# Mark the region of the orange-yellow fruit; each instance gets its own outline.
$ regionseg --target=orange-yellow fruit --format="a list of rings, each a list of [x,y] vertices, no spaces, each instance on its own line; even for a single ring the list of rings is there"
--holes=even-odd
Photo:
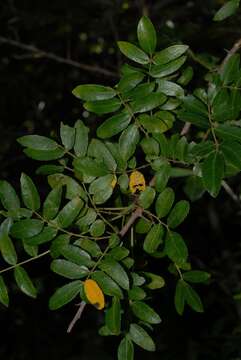
[[[130,176],[129,181],[129,188],[131,192],[131,193],[135,194],[137,192],[144,191],[146,186],[145,181],[145,179],[142,173],[138,171],[133,171]]]
[[[87,298],[89,302],[93,305],[99,310],[103,309],[105,305],[105,300],[104,295],[101,289],[97,283],[93,280],[91,279],[87,279],[84,283],[84,290]]]

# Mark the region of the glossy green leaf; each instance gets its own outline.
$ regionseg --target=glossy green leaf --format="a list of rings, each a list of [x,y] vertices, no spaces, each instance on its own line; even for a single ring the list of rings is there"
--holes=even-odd
[[[107,168],[114,172],[116,169],[117,165],[115,160],[113,156],[105,144],[101,141],[97,139],[92,139],[88,149],[88,156],[93,157],[94,157],[104,163]]]
[[[65,152],[65,150],[59,147],[54,150],[38,150],[30,148],[25,148],[23,151],[27,156],[35,160],[42,161],[46,161],[55,160],[60,158],[64,156]]]
[[[204,116],[208,116],[208,109],[206,104],[205,104],[194,96],[192,95],[188,95],[183,99],[185,109],[192,113],[198,114]]]
[[[74,245],[69,245],[71,244],[64,246],[60,249],[61,255],[62,255],[68,260],[76,264],[81,266],[85,266],[90,267],[94,265],[95,263],[96,262],[92,261],[90,255],[85,251]]]
[[[143,98],[139,98],[134,101],[130,103],[132,110],[135,113],[141,113],[153,110],[155,108],[161,105],[166,101],[166,97],[164,94],[158,93],[153,93],[148,95]]]
[[[121,326],[121,308],[120,301],[118,297],[113,297],[111,307],[106,311],[105,318],[105,322],[107,326],[112,333],[116,335],[118,335],[120,334]]]
[[[97,214],[94,209],[90,208],[89,208],[84,216],[81,217],[77,220],[76,225],[78,225],[81,231],[87,231],[89,225],[90,225],[96,220]]]
[[[163,65],[168,63],[178,58],[186,52],[188,48],[188,46],[184,45],[173,45],[155,54],[154,59],[153,59],[155,64],[159,65]]]
[[[85,238],[81,239],[74,242],[74,245],[77,245],[87,252],[93,257],[99,257],[102,253],[102,252],[99,246],[96,241],[93,241],[89,239]]]
[[[190,271],[183,273],[183,279],[189,282],[194,283],[198,283],[205,282],[210,278],[210,274],[204,271],[193,270],[191,271]]]
[[[240,158],[241,150],[241,144],[235,141],[225,141],[221,144],[220,148],[224,156],[225,162],[230,164],[241,170],[241,156]]]
[[[82,157],[86,155],[88,144],[88,137],[89,129],[88,127],[84,125],[83,121],[79,120],[75,123],[76,133],[74,147],[74,151],[77,156]]]
[[[234,14],[237,10],[239,6],[240,1],[238,0],[229,0],[231,1],[227,1],[216,13],[213,19],[215,21],[221,21],[229,17]]]
[[[129,74],[123,76],[117,86],[117,88],[120,92],[125,93],[123,92],[128,92],[136,87],[143,79],[145,75],[142,73],[136,73],[138,72]]]
[[[60,165],[53,165],[49,164],[51,165],[42,165],[37,168],[36,173],[36,174],[41,175],[49,175],[57,173],[61,173],[64,172],[64,166]]]
[[[132,303],[131,306],[132,311],[136,317],[137,317],[141,320],[151,324],[157,324],[161,322],[161,318],[159,316],[150,306],[143,302],[139,301],[136,301]]]
[[[171,171],[171,167],[169,163],[164,163],[160,168],[156,174],[155,177],[155,187],[156,191],[161,192],[164,190],[168,182],[170,175]]]
[[[165,245],[165,252],[170,259],[175,263],[180,265],[186,262],[188,255],[188,250],[184,240],[183,239],[180,234],[173,232],[169,231],[167,234]]]
[[[148,209],[151,205],[153,202],[155,198],[156,193],[154,189],[153,188],[148,186],[143,192],[142,191],[139,197],[139,202],[140,206],[144,208],[144,209]]]
[[[43,136],[35,135],[27,135],[17,139],[17,140],[21,145],[35,150],[50,151],[56,150],[59,146],[55,141],[49,138]]]
[[[134,61],[140,64],[148,64],[149,62],[149,58],[147,54],[142,50],[136,46],[128,42],[124,41],[118,41],[118,43],[117,43],[120,50],[125,56]]]
[[[143,248],[147,253],[151,254],[155,252],[160,244],[163,242],[164,229],[162,225],[160,224],[154,224],[146,236],[143,244]]]
[[[28,245],[38,245],[51,241],[57,234],[58,230],[55,228],[50,226],[46,226],[43,230],[43,231],[36,235],[35,236],[24,239],[24,242]]]
[[[190,208],[189,202],[185,200],[182,200],[175,204],[175,205],[171,211],[167,219],[167,225],[171,228],[175,228],[184,221],[189,212]]]
[[[109,174],[98,178],[96,179],[90,184],[89,191],[90,194],[93,194],[93,200],[95,204],[101,204],[107,201],[111,196],[113,192],[113,188],[112,183],[114,179],[114,175]]]
[[[69,244],[70,239],[70,235],[66,234],[60,234],[62,235],[58,235],[52,242],[50,248],[50,252],[52,257],[55,258],[59,257],[62,253],[62,249]]]
[[[50,220],[54,218],[57,214],[59,210],[61,202],[62,196],[62,186],[58,186],[58,187],[53,188],[46,198],[43,204],[43,217],[48,220]]]
[[[99,267],[99,268],[112,278],[115,281],[124,289],[127,290],[129,290],[129,279],[127,274],[123,268],[118,262],[113,259],[107,258],[106,258],[100,262]]]
[[[205,187],[204,189],[203,183],[201,178],[196,176],[189,176],[184,186],[184,191],[191,201],[195,201],[201,198],[204,192],[205,192]]]
[[[138,145],[140,135],[139,132],[138,127],[134,124],[135,125],[130,125],[128,128],[123,131],[119,139],[119,150],[122,157],[124,161],[127,161],[134,153],[136,149],[137,143]]]
[[[125,129],[129,124],[131,120],[131,114],[128,110],[123,110],[123,111],[105,120],[97,129],[97,133],[98,137],[103,139],[112,137],[113,136],[119,133]]]
[[[155,206],[156,213],[159,218],[165,217],[170,211],[174,202],[175,196],[174,192],[171,188],[167,188],[161,192],[158,197],[156,201]]]
[[[221,182],[223,178],[224,174],[224,159],[222,154],[218,152],[213,152],[211,153],[210,153],[208,157],[207,157],[202,165],[202,176],[204,184],[205,187],[212,196],[215,197],[217,196],[220,190],[221,186]]]
[[[5,180],[0,180],[0,199],[4,208],[8,210],[13,210],[17,208],[20,208],[20,200],[11,184]]]
[[[185,299],[187,303],[191,308],[197,312],[202,312],[204,311],[202,303],[200,298],[196,291],[187,283],[184,281],[182,282],[184,289],[184,293]]]
[[[182,73],[180,77],[178,78],[177,83],[181,85],[181,86],[185,86],[192,80],[194,72],[192,67],[191,66],[187,66],[186,68],[182,70]]]
[[[115,281],[110,277],[102,271],[95,271],[95,272],[91,274],[91,278],[96,281],[104,293],[105,294],[111,296],[115,296],[121,299],[123,298],[123,294],[121,289]]]
[[[80,279],[88,275],[89,271],[87,267],[83,266],[80,266],[72,262],[62,259],[56,259],[58,260],[53,260],[50,267],[52,271],[66,278],[71,279]]]
[[[29,176],[25,175],[27,174],[22,173],[21,176],[20,180],[21,188],[21,192],[23,201],[26,207],[34,211],[38,210],[40,207],[40,199],[38,191],[35,185]]]
[[[116,94],[115,90],[109,87],[104,86],[100,85],[90,84],[86,84],[84,85],[80,85],[74,88],[72,92],[76,97],[82,99],[80,100],[88,101],[92,101],[105,100],[113,98]]]
[[[221,72],[221,78],[225,86],[226,85],[227,85],[238,80],[239,80],[240,74],[240,55],[238,54],[233,54],[224,65]]]
[[[189,122],[194,125],[203,129],[208,129],[209,125],[208,119],[206,116],[196,113],[183,110],[179,110],[177,113],[178,118],[183,121],[185,122]]]
[[[155,78],[162,78],[174,73],[175,72],[184,64],[186,60],[186,56],[181,56],[181,57],[177,59],[162,65],[154,65],[152,66],[150,71],[150,75]]]
[[[146,137],[141,140],[140,144],[144,153],[149,156],[158,156],[159,154],[159,144],[154,138],[150,137]]]
[[[119,245],[120,241],[120,237],[115,233],[111,234],[111,235],[109,239],[108,245],[110,248],[114,248]]]
[[[118,360],[134,360],[134,347],[132,342],[128,337],[124,337],[121,341],[118,347]]]
[[[172,96],[182,98],[184,95],[184,91],[181,86],[173,82],[162,79],[158,79],[157,81],[158,87],[158,92],[160,92],[168,96]]]
[[[132,268],[135,262],[133,258],[129,257],[127,257],[122,260],[121,261],[125,268],[127,268],[129,270]]]
[[[80,280],[76,280],[74,281],[69,283],[56,290],[54,294],[51,297],[49,301],[49,308],[52,310],[56,310],[60,308],[74,299],[80,292],[82,286],[82,282]]]
[[[60,135],[62,143],[66,150],[71,150],[74,145],[75,141],[75,128],[69,126],[64,124],[61,121],[60,130]]]
[[[88,200],[88,197],[85,191],[81,185],[80,186],[79,182],[72,178],[68,176],[65,176],[66,182],[65,180],[66,188],[66,193],[65,195],[66,199],[71,200],[74,198],[79,197],[83,200],[86,201]],[[49,181],[49,178],[48,179]]]
[[[220,126],[216,127],[214,131],[215,131],[216,135],[222,139],[227,140],[235,140],[241,142],[241,128],[235,126],[227,125],[218,125]]]
[[[194,145],[191,150],[191,155],[193,155],[195,157],[200,157],[200,158],[204,157],[209,154],[215,150],[215,146],[214,142],[208,140],[206,141],[204,143],[204,141]]]
[[[36,245],[30,245],[26,244],[26,243],[23,239],[23,246],[24,250],[30,257],[34,257],[38,255],[38,246]]]
[[[178,280],[176,287],[174,301],[175,303],[175,307],[178,314],[181,315],[183,314],[185,303],[185,290],[183,284],[183,280]]]
[[[105,231],[105,224],[103,220],[99,219],[97,220],[92,224],[90,228],[90,232],[91,236],[95,237],[99,237],[103,235]]]
[[[135,100],[139,99],[141,97],[143,98],[153,92],[153,91],[155,87],[155,82],[153,81],[154,82],[149,82],[138,85],[137,87],[128,92],[124,94],[126,98],[132,101]]]
[[[108,254],[110,256],[114,259],[118,261],[119,261],[125,258],[129,255],[129,250],[123,246],[120,246],[116,247],[109,251]]]
[[[171,128],[175,119],[173,115],[170,112],[166,111],[158,111],[152,116],[147,115],[147,114],[139,116],[138,119],[140,123],[148,132],[153,133],[161,133],[165,132]]]
[[[42,231],[44,224],[41,220],[33,219],[23,219],[13,224],[11,228],[11,235],[15,238],[20,239],[24,239],[32,237],[38,234]]]
[[[152,222],[146,219],[142,218],[141,218],[137,220],[135,228],[136,233],[140,234],[144,234],[148,232],[150,229],[152,225]]]
[[[128,296],[130,300],[137,301],[142,300],[146,298],[146,293],[142,288],[135,286],[133,286],[128,292]]]
[[[1,223],[0,230],[0,251],[4,260],[9,264],[14,265],[17,263],[17,254],[13,245],[12,241],[9,236],[10,229],[12,225],[12,220],[11,218],[7,218]]]
[[[225,88],[223,88],[218,91],[213,100],[212,106],[213,118],[216,121],[223,122],[232,118],[232,113],[230,110],[230,98],[228,90]]]
[[[151,289],[152,290],[159,289],[165,286],[165,282],[164,278],[158,275],[148,272],[143,272],[143,275],[149,279],[152,280],[146,284],[147,288]]]
[[[87,111],[92,112],[98,115],[108,114],[109,113],[117,111],[121,106],[121,102],[119,99],[115,98],[112,99],[96,101],[89,101],[83,104],[84,107]]]
[[[79,198],[77,197],[68,202],[58,214],[56,218],[57,223],[60,227],[65,228],[66,228],[72,224],[78,215],[84,204],[84,202]]]
[[[150,54],[152,54],[155,50],[157,41],[156,32],[154,27],[151,21],[147,16],[143,16],[140,20],[138,24],[137,31],[138,40],[141,47],[144,51]]]
[[[76,171],[88,176],[92,176],[94,177],[99,176],[103,176],[109,173],[111,171],[103,164],[105,163],[89,158],[91,157],[87,157],[83,158],[79,158],[74,160],[73,164]]]
[[[136,324],[131,324],[130,326],[129,335],[131,339],[135,344],[148,351],[155,351],[155,345],[152,339],[144,329],[140,326]]]
[[[8,307],[9,303],[8,289],[6,285],[5,284],[4,280],[2,276],[0,276],[0,301],[4,306]]]
[[[14,268],[14,277],[17,284],[21,291],[27,295],[31,297],[36,298],[37,294],[37,291],[30,278],[28,274],[25,269],[19,266],[18,266]]]

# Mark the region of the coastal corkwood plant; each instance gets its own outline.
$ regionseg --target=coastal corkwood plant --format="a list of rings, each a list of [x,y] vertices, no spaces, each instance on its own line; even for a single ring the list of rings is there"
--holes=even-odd
[[[68,303],[78,304],[77,312],[67,329],[69,333],[88,304],[103,314],[103,324],[99,330],[100,336],[118,336],[120,341],[117,353],[118,360],[134,360],[134,347],[138,346],[148,351],[155,351],[155,344],[152,338],[153,327],[161,322],[159,314],[149,305],[158,288],[165,292],[165,278],[150,271],[152,260],[167,264],[167,270],[176,282],[173,303],[178,314],[182,315],[187,305],[197,312],[203,312],[202,302],[195,288],[195,283],[207,282],[210,276],[207,272],[192,268],[186,243],[179,231],[179,225],[184,222],[190,211],[190,203],[200,198],[207,191],[213,198],[218,195],[222,187],[230,191],[226,179],[239,173],[241,169],[241,132],[240,123],[241,99],[241,78],[240,59],[235,46],[220,65],[214,63],[208,64],[203,88],[198,88],[191,92],[187,86],[193,77],[193,68],[185,61],[194,54],[184,44],[176,44],[160,50],[156,50],[157,38],[155,29],[149,18],[144,16],[138,23],[137,31],[138,45],[123,41],[118,42],[119,49],[128,59],[128,64],[123,64],[119,82],[111,87],[93,84],[78,85],[73,92],[85,110],[96,115],[96,128],[91,130],[87,120],[77,120],[73,127],[60,123],[60,141],[39,135],[27,135],[17,139],[27,157],[44,163],[35,171],[37,175],[46,177],[49,191],[42,199],[32,178],[26,173],[21,174],[19,196],[8,180],[0,180],[1,219],[0,234],[1,267],[0,272],[0,302],[9,305],[8,288],[4,276],[7,271],[12,271],[17,285],[26,295],[35,298],[37,294],[36,288],[31,278],[31,266],[26,270],[26,264],[43,256],[49,256],[50,270],[63,278],[63,286],[54,290],[48,304],[51,310],[56,310]],[[18,259],[17,248],[21,254],[25,251],[27,260]],[[175,192],[176,184],[183,186],[183,192]]]

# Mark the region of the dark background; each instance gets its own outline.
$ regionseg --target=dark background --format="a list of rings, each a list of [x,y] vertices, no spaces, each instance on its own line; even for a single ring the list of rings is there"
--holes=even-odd
[[[22,135],[34,133],[57,136],[60,121],[70,124],[85,116],[78,100],[72,96],[71,91],[77,84],[90,83],[115,84],[123,58],[118,51],[115,42],[121,40],[136,41],[136,23],[143,13],[150,16],[159,33],[158,44],[161,48],[180,40],[189,45],[195,53],[210,54],[218,58],[224,57],[226,52],[241,35],[240,14],[221,23],[214,23],[211,18],[224,1],[204,0],[198,1],[156,0],[150,1],[86,0],[44,0],[40,1],[22,0],[0,0],[0,7],[0,173],[1,178],[7,178],[17,189],[21,170],[32,176],[38,164],[24,157],[15,139]],[[204,303],[205,313],[200,315],[187,309],[183,317],[176,315],[173,304],[174,280],[160,266],[159,260],[152,263],[154,270],[166,276],[167,286],[156,293],[153,305],[164,321],[155,329],[154,336],[157,346],[157,352],[153,354],[137,350],[135,359],[192,360],[241,360],[241,304],[233,300],[233,295],[241,290],[241,276],[240,207],[223,191],[215,201],[207,195],[193,204],[191,214],[181,230],[187,240],[194,267],[208,271],[213,275],[210,284],[197,286]],[[115,351],[118,340],[111,338],[101,338],[97,333],[103,315],[90,307],[70,335],[66,335],[66,329],[75,311],[72,304],[55,313],[48,310],[48,298],[61,281],[49,272],[49,262],[44,259],[26,267],[39,289],[39,298],[34,301],[19,292],[13,282],[11,273],[5,277],[10,288],[11,306],[7,310],[0,305],[0,358],[7,360],[53,359],[66,360],[104,360],[115,359]],[[190,60],[190,64],[194,66],[195,76],[191,86],[202,85],[203,68]],[[229,180],[235,192],[239,193],[240,177]],[[40,50],[29,49],[26,45],[34,46]],[[40,181],[40,191],[44,192],[44,186]]]

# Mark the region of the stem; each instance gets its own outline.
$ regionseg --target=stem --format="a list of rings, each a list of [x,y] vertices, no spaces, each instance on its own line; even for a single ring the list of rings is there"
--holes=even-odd
[[[95,210],[98,214],[101,219],[110,227],[111,227],[114,232],[116,233],[116,228],[102,215],[96,206],[93,201],[84,184],[84,183],[82,184],[85,191],[91,203],[91,204]]]
[[[208,105],[208,118],[209,122],[212,135],[215,143],[216,149],[218,149],[219,145],[214,129],[214,127],[212,121],[211,112],[211,108],[209,104]]]
[[[4,269],[0,271],[0,274],[8,271],[17,267],[33,261],[46,255],[50,253],[50,250],[48,250],[36,256],[21,262]]]
[[[174,264],[177,270],[181,280],[183,280],[183,277],[181,271],[179,267],[175,262]]]
[[[223,180],[221,184],[222,184],[222,186],[226,192],[232,199],[234,202],[239,204],[240,206],[241,204],[240,205],[240,200],[238,196],[239,195],[236,195],[232,189],[228,184],[228,183]]]
[[[74,317],[70,323],[67,330],[67,333],[70,333],[72,330],[76,322],[80,319],[84,309],[86,305],[86,304],[83,300],[79,305],[78,311],[76,313]]]
[[[190,57],[196,62],[200,64],[202,66],[210,71],[213,70],[213,67],[208,64],[199,57],[198,57],[190,48],[187,52]]]
[[[110,77],[118,78],[118,74],[109,70],[101,68],[97,66],[90,65],[78,62],[74,60],[61,57],[51,52],[48,52],[31,45],[0,36],[0,43],[5,43],[10,45],[21,49],[31,53],[33,58],[41,57],[42,58],[47,58],[55,61],[56,62],[65,64],[83,70],[87,71],[101,74]]]

